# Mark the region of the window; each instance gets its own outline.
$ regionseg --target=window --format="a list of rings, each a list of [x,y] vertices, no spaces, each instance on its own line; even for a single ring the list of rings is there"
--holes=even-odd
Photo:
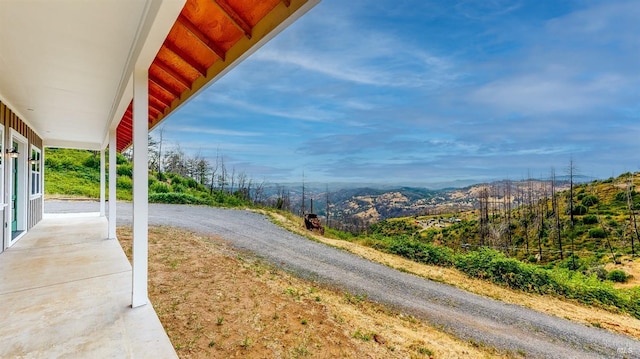
[[[31,149],[31,155],[29,160],[31,169],[31,196],[36,196],[42,194],[41,167],[41,150],[36,147],[32,146]]]

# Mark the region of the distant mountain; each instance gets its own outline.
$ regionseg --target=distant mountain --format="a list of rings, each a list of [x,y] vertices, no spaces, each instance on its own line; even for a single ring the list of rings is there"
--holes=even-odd
[[[524,202],[528,193],[535,198],[542,197],[545,191],[550,192],[550,181],[539,180],[519,181],[508,181],[504,180],[489,183],[477,184],[461,188],[448,188],[436,190],[416,187],[403,187],[399,186],[386,188],[370,187],[346,188],[326,191],[327,186],[322,187],[305,184],[305,211],[309,212],[311,208],[311,200],[313,200],[313,211],[321,216],[326,217],[327,207],[327,196],[329,201],[328,210],[332,220],[349,220],[356,219],[369,224],[385,219],[405,216],[446,213],[476,209],[481,189],[486,188],[489,194],[489,201],[503,203],[507,192],[511,193],[510,200],[514,206]],[[287,189],[293,212],[301,212],[302,202],[302,188],[300,184],[297,188]],[[568,181],[556,181],[556,191],[568,190],[569,186]],[[285,187],[279,187],[281,191]]]

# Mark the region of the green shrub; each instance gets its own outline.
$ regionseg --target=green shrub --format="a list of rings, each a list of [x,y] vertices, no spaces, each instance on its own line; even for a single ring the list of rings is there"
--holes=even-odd
[[[171,193],[153,193],[149,194],[149,202],[154,203],[184,204],[188,204],[203,205],[210,204],[206,201],[198,198],[189,194],[181,193],[169,192]]]
[[[194,189],[198,187],[198,182],[191,178],[187,178],[185,182],[184,180],[186,186],[189,188],[193,188]]]
[[[587,215],[582,218],[582,222],[585,224],[594,224],[598,223],[598,219],[597,216],[593,215]]]
[[[182,177],[181,177],[178,175],[172,173],[167,176],[170,178],[171,182],[172,185],[179,184],[181,184],[183,181]]]
[[[116,156],[116,164],[118,165],[129,164],[129,160],[123,155],[119,153],[117,153]]]
[[[116,173],[117,171],[118,176],[126,176],[130,178],[132,177],[132,173],[133,169],[131,164],[122,164],[124,165],[119,165],[118,164]]]
[[[168,184],[161,182],[157,182],[156,180],[156,182],[152,184],[149,188],[150,193],[167,193],[171,192],[171,188]]]
[[[91,168],[98,169],[100,168],[100,157],[94,154],[94,155],[87,157],[82,163],[83,166]]]
[[[159,181],[167,181],[167,177],[166,173],[162,172],[161,172],[156,175],[158,176],[156,176]]]
[[[588,210],[588,209],[586,206],[582,205],[576,205],[573,209],[573,214],[576,215],[583,215],[587,214]]]
[[[615,196],[615,200],[619,202],[626,202],[627,200],[627,196],[626,192],[618,192]]]
[[[174,192],[179,193],[183,193],[186,191],[186,187],[182,184],[178,182],[179,183],[175,183],[172,185],[173,191]]]
[[[581,202],[583,206],[590,207],[599,203],[599,198],[593,195],[586,195],[582,200]]]
[[[591,238],[606,238],[606,233],[604,229],[600,228],[593,228],[589,230],[588,233]]]
[[[611,281],[620,283],[624,283],[628,281],[629,277],[623,270],[615,269],[611,271],[607,274],[607,279]]]
[[[132,183],[132,179],[128,177],[124,176],[118,176],[116,182],[117,189],[118,188],[131,190],[133,186]]]
[[[453,251],[447,247],[436,246],[428,243],[423,243],[410,239],[395,239],[389,246],[388,251],[393,254],[396,254],[420,263],[436,265],[449,266],[453,264]]]

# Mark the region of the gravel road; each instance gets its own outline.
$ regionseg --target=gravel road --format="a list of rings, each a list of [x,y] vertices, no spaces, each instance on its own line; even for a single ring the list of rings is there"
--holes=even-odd
[[[264,216],[247,211],[194,206],[152,204],[149,208],[149,224],[154,225],[166,225],[180,227],[198,232],[220,236],[238,248],[249,251],[277,265],[310,278],[337,286],[354,294],[365,294],[370,299],[390,305],[396,309],[419,317],[464,339],[535,358],[640,358],[640,342],[632,338],[550,316],[518,306],[504,303],[469,293],[450,286],[428,280],[387,267],[351,254],[307,239],[287,231],[273,224]],[[45,213],[98,211],[98,204],[94,202],[45,201]],[[117,203],[118,225],[131,224],[132,208],[131,203]]]

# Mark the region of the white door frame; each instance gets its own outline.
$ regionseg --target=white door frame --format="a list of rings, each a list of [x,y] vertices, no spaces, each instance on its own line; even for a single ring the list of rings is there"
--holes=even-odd
[[[17,218],[17,230],[22,231],[16,238],[12,238],[12,231],[11,224],[13,220],[13,211],[11,207],[11,198],[14,188],[13,163],[13,159],[7,157],[5,165],[8,169],[7,183],[8,183],[6,196],[8,205],[5,209],[8,211],[7,220],[7,224],[5,232],[7,247],[9,247],[16,243],[26,232],[27,226],[27,209],[28,205],[27,198],[28,180],[27,172],[28,168],[26,160],[30,154],[27,138],[12,128],[10,132],[9,145],[7,148],[13,148],[13,141],[17,142],[19,155],[17,160],[19,165],[18,170],[17,197],[18,211]]]

